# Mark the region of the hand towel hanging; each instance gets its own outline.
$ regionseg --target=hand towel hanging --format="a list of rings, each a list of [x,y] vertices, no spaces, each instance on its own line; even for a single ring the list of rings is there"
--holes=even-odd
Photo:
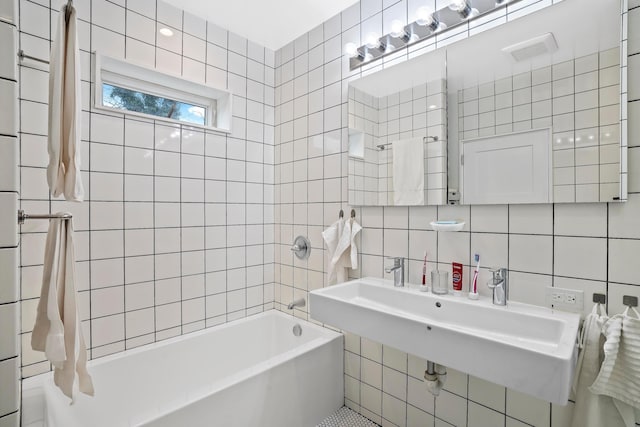
[[[640,316],[634,308],[627,307],[624,313],[613,316],[605,324],[601,331],[607,337],[603,348],[605,357],[597,377],[589,389],[593,393],[611,397],[627,425],[633,426],[635,422],[633,408],[640,409]],[[629,314],[630,310],[634,313],[635,317]]]
[[[80,170],[80,149],[81,127],[80,64],[79,47],[77,39],[77,28],[76,9],[69,3],[63,7],[59,16],[58,28],[51,52],[49,84],[48,144],[49,162],[47,170],[47,180],[51,195],[56,198],[63,193],[66,200],[77,201],[83,201],[84,193]]]
[[[54,218],[50,222],[46,243],[42,289],[37,309],[37,316],[31,339],[32,348],[37,351],[44,351],[47,358],[54,367],[54,382],[64,394],[73,400],[75,378],[77,372],[79,391],[89,395],[94,395],[92,380],[86,368],[87,353],[77,310],[76,298],[75,271],[75,261],[72,220]]]
[[[601,427],[605,425],[609,427],[627,427],[620,415],[611,397],[593,394],[588,389],[597,376],[601,362],[600,351],[602,347],[602,340],[601,327],[609,319],[600,303],[596,304],[589,315],[585,318],[581,332],[579,347],[581,348],[576,369],[573,387],[573,391],[575,395],[575,404],[572,416],[571,427]]]
[[[348,280],[348,273],[346,269],[350,268],[353,269],[358,269],[357,248],[355,242],[355,238],[362,228],[355,220],[354,218],[351,218],[345,222],[344,228],[339,238],[335,251],[331,260],[331,263],[339,268],[337,271],[338,275],[337,279],[339,284],[340,283]]]
[[[332,262],[340,237],[342,234],[345,224],[344,218],[340,217],[339,219],[321,233],[327,246],[328,251],[327,252],[328,263],[327,268],[328,279],[328,284],[335,284],[337,280],[337,270],[341,268]],[[344,276],[344,272],[339,275],[342,279]]]

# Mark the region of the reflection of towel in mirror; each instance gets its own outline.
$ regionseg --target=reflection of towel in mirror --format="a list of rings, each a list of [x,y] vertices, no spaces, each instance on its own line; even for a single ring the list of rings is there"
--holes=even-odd
[[[336,266],[336,263],[332,262],[341,235],[345,226],[345,220],[341,218],[334,223],[322,232],[323,238],[327,245],[328,251],[328,266],[327,270],[328,278],[328,284],[335,284],[338,275],[338,271],[342,270],[340,276],[341,280],[345,278],[344,268]]]
[[[32,348],[37,351],[44,351],[47,358],[54,367],[54,383],[62,390],[65,395],[73,399],[74,382],[77,374],[80,392],[90,395],[94,394],[93,384],[86,367],[87,357],[86,349],[76,305],[75,272],[75,258],[73,240],[73,221],[56,218],[50,221],[46,243],[41,294],[37,309],[37,316],[31,339]]]
[[[590,314],[585,318],[580,337],[580,345],[581,349],[578,359],[573,387],[575,395],[575,403],[571,427],[620,427],[626,426],[617,409],[611,397],[594,394],[588,390],[598,374],[601,362],[602,335],[601,330],[603,324],[607,321],[608,317],[600,305],[596,304]],[[601,308],[603,313],[598,312]]]
[[[632,309],[636,317],[629,316],[629,307],[624,313],[613,316],[604,324],[602,331],[606,338],[604,346],[604,360],[597,377],[589,389],[592,393],[612,397],[615,405],[627,426],[635,426],[634,408],[640,409],[640,316],[636,310]]]
[[[423,138],[412,138],[392,142],[393,164],[393,179],[394,205],[424,205],[424,147]]]

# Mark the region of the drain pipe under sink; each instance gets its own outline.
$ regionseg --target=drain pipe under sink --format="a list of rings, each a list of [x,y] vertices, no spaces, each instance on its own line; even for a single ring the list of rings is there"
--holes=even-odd
[[[443,387],[446,380],[447,372],[446,367],[427,360],[427,370],[425,371],[424,378],[429,392],[435,396],[438,396]]]

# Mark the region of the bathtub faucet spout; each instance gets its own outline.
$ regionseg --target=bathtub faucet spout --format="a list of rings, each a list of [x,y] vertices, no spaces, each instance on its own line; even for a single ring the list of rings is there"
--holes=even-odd
[[[295,307],[303,307],[307,304],[306,303],[304,298],[300,298],[298,299],[297,299],[288,304],[287,308],[290,310],[291,310]]]

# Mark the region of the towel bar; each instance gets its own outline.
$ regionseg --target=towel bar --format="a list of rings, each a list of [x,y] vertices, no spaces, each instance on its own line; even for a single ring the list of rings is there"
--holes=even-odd
[[[423,137],[423,142],[426,143],[430,139],[433,141],[437,141],[439,140],[438,136],[425,136],[427,137]],[[384,151],[385,149],[385,147],[390,146],[393,144],[391,143],[387,143],[383,144],[380,144],[376,146],[380,151]]]
[[[27,59],[31,60],[45,64],[49,64],[49,61],[25,54],[23,50],[21,49],[20,49],[17,54],[20,60],[21,61],[25,59]]]
[[[17,215],[18,224],[22,225],[28,219],[49,219],[60,218],[66,220],[72,219],[72,214],[68,213],[54,214],[27,214],[22,210],[18,210]]]

